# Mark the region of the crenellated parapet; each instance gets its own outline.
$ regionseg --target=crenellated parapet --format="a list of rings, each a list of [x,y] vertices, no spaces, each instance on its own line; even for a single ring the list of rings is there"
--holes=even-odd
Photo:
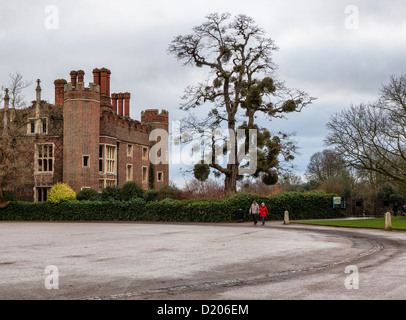
[[[100,118],[101,124],[101,130],[104,134],[109,133],[113,135],[117,134],[117,129],[125,129],[126,134],[132,135],[133,134],[146,133],[150,133],[150,127],[146,124],[141,123],[140,121],[134,120],[128,117],[124,117],[120,116],[113,112],[104,110],[102,113]]]
[[[166,125],[169,121],[169,112],[165,110],[162,110],[161,112],[157,109],[149,109],[141,112],[141,122],[143,123],[156,122],[166,123]]]
[[[81,83],[77,82],[75,87],[71,82],[64,85],[64,101],[66,102],[67,100],[74,99],[87,100],[92,99],[90,100],[100,101],[100,86],[97,85],[93,83],[90,83],[88,87],[84,87],[84,83]]]

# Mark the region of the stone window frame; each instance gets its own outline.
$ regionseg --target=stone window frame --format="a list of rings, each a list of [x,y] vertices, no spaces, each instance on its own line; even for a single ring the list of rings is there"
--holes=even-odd
[[[149,147],[147,147],[143,146],[142,149],[142,160],[148,160],[149,158],[148,153],[149,155]]]
[[[27,135],[46,134],[48,134],[48,130],[49,126],[48,119],[47,117],[41,117],[39,118],[30,118],[28,119],[27,128]],[[46,129],[45,131],[43,130],[44,126],[44,122],[45,123]],[[32,128],[34,128],[34,132],[32,132]]]
[[[40,117],[41,123],[41,134],[48,134],[48,127],[49,129],[48,118],[46,117],[42,117],[41,119]],[[45,121],[46,130],[44,131],[43,132],[44,123],[44,119]]]
[[[106,165],[105,168],[105,172],[109,174],[116,174],[117,172],[117,165],[116,167],[117,161],[117,146],[110,145],[106,145],[105,154],[105,161]]]
[[[127,182],[131,181],[135,181],[133,179],[133,165],[131,164],[127,164],[126,167],[126,180]]]
[[[157,174],[157,182],[164,182],[164,172],[162,171],[158,171]],[[160,176],[161,174],[161,179],[159,178]]]
[[[34,198],[35,196],[34,202],[45,202],[48,200],[48,194],[50,187],[37,187],[37,185],[34,189]],[[45,194],[44,191],[46,191],[46,199],[41,199],[41,201],[39,199],[39,192],[41,192],[43,193],[41,197],[43,198],[44,194]]]
[[[133,155],[134,145],[129,143],[127,145],[127,157],[131,157],[132,159]]]
[[[142,166],[142,183],[148,183],[148,167],[146,166]]]
[[[30,118],[28,119],[27,128],[27,135],[35,135],[36,133],[36,123],[38,119],[34,118]],[[32,128],[34,128],[34,132],[32,132]]]
[[[101,193],[103,189],[104,189],[109,186],[116,186],[117,184],[117,180],[115,179],[102,178],[100,179],[99,180],[99,193]]]
[[[82,158],[82,168],[90,168],[90,155],[83,155]],[[85,158],[87,158],[87,164],[85,167]]]
[[[108,144],[99,144],[99,174],[117,174],[117,147],[116,145]],[[100,157],[100,147],[102,147],[102,157]],[[100,171],[100,161],[102,161],[102,171]],[[113,154],[111,153],[111,149],[115,149],[114,150]]]
[[[34,170],[35,174],[53,174],[55,166],[55,144],[53,143],[37,143],[36,145],[35,143],[34,163]],[[42,162],[41,166],[42,166],[41,170],[39,170],[39,159],[40,161],[39,152],[39,147],[43,148],[42,149],[42,155],[44,152],[44,147],[47,146],[52,146],[52,157],[47,157],[49,156],[45,157],[47,158],[41,157],[42,161],[44,159],[48,161],[47,167],[47,171],[44,171],[44,162]],[[49,160],[52,160],[52,170],[49,170]]]

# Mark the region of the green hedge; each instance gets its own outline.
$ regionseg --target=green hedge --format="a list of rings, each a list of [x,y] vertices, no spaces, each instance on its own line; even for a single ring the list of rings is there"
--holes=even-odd
[[[267,220],[283,220],[285,210],[289,211],[291,220],[343,217],[345,213],[341,210],[332,208],[332,194],[318,193],[284,193],[270,196],[257,196],[250,194],[240,194],[226,199],[216,200],[201,199],[197,200],[179,200],[167,199],[160,201],[146,202],[140,198],[127,201],[118,201],[114,200],[104,201],[80,201],[76,200],[66,201],[56,205],[47,202],[43,203],[12,202],[9,207],[0,211],[0,220],[49,221],[156,221],[179,222],[236,222],[237,212],[240,208],[244,210],[244,220],[251,220],[248,211],[254,199],[260,204],[264,201],[271,215]]]

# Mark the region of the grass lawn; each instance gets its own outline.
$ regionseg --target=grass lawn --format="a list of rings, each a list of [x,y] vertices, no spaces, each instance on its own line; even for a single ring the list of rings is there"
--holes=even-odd
[[[385,218],[374,218],[372,219],[346,220],[334,220],[312,221],[292,221],[291,223],[303,224],[320,225],[327,226],[350,227],[360,228],[364,228],[385,229]],[[406,230],[406,217],[392,217],[392,229],[401,230]]]

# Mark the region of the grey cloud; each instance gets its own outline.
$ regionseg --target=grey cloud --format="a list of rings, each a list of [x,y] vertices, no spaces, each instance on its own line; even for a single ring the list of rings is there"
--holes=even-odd
[[[164,108],[170,111],[172,119],[179,120],[183,115],[178,109],[183,91],[187,85],[196,83],[201,76],[200,71],[182,66],[165,51],[174,36],[191,32],[192,28],[204,21],[206,13],[228,11],[234,14],[245,13],[253,17],[280,46],[280,51],[275,54],[275,60],[279,67],[278,74],[288,87],[300,88],[319,99],[300,114],[289,115],[288,120],[275,120],[263,123],[275,131],[297,132],[296,138],[302,154],[295,162],[300,172],[306,167],[312,153],[323,150],[323,139],[326,134],[325,125],[331,114],[351,104],[374,100],[381,84],[387,80],[391,74],[397,74],[405,70],[404,56],[406,24],[404,20],[405,1],[355,0],[350,2],[343,0],[326,1],[318,0],[302,1],[298,0],[208,1],[197,3],[193,1],[66,1],[56,0],[51,2],[59,8],[59,30],[48,30],[44,27],[45,7],[52,4],[48,1],[2,1],[0,16],[0,85],[7,85],[9,73],[21,72],[27,80],[42,79],[43,97],[53,102],[53,81],[57,78],[68,78],[70,70],[81,69],[86,71],[85,81],[91,81],[93,68],[106,66],[112,71],[112,91],[128,91],[132,93],[132,118],[139,118],[139,112],[146,108]],[[351,3],[359,9],[359,30],[346,30],[344,24],[346,16],[344,10]],[[28,100],[34,100],[34,86],[24,92]],[[172,177],[177,177],[179,170],[173,170]],[[201,114],[205,110],[195,110]]]

